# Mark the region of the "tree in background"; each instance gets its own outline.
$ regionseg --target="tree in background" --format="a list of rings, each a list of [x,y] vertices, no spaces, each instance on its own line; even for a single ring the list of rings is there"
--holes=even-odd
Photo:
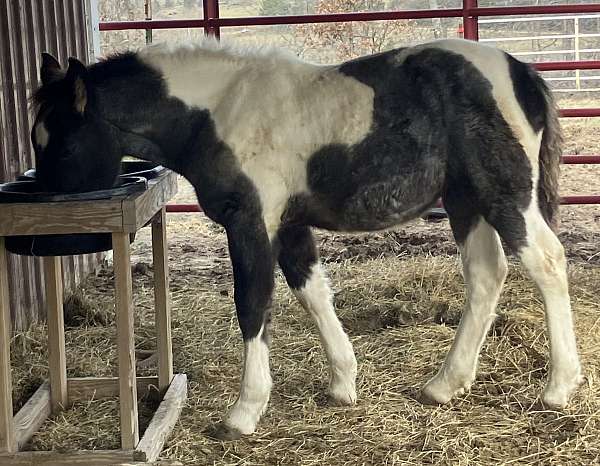
[[[329,23],[302,25],[297,27],[297,33],[303,37],[305,49],[321,50],[325,48],[332,49],[337,59],[344,60],[367,54],[379,52],[417,39],[418,31],[415,27],[414,21],[408,20],[398,21]],[[374,11],[390,10],[390,2],[383,0],[316,0],[314,12],[320,14],[347,12]]]
[[[98,1],[99,13],[99,17],[101,21],[133,20],[143,18],[144,8],[144,0],[122,0],[118,1],[104,0]],[[111,31],[111,34],[101,34],[101,47],[104,52],[112,52],[122,49],[132,48],[143,44],[144,36],[143,31]]]

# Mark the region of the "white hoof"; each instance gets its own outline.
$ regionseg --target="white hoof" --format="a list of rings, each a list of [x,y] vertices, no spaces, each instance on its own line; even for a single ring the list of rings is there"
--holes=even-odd
[[[463,394],[471,388],[472,380],[468,379],[462,382],[454,383],[450,383],[445,375],[441,372],[440,372],[426,383],[421,392],[421,401],[426,404],[447,404],[454,396]]]
[[[336,381],[338,382],[332,382],[329,387],[329,395],[334,404],[345,405],[352,405],[356,403],[357,398],[354,380],[348,380],[344,382]]]
[[[575,375],[565,379],[563,376],[558,382],[556,377],[552,377],[545,388],[542,397],[542,401],[545,406],[552,409],[561,409],[566,407],[571,397],[578,387],[583,383],[584,379],[579,368],[576,371]]]
[[[346,363],[331,368],[331,374],[329,386],[329,395],[334,403],[342,405],[350,405],[355,404],[357,399],[356,389],[357,364],[353,354],[352,359]]]

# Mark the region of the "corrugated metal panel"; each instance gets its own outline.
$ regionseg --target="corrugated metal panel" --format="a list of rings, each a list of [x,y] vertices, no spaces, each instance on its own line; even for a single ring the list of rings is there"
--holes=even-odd
[[[42,0],[33,2],[27,1],[0,0],[0,181],[10,180],[26,169],[32,167],[34,159],[29,137],[32,117],[28,104],[33,89],[37,88],[41,52],[50,52],[65,64],[68,56],[76,56],[84,62],[88,61],[87,27],[85,21],[85,0]],[[11,302],[15,328],[24,329],[31,323],[44,315],[45,307],[41,261],[37,259],[9,255]],[[101,255],[63,258],[65,287],[70,288],[76,285],[85,274],[92,270]]]

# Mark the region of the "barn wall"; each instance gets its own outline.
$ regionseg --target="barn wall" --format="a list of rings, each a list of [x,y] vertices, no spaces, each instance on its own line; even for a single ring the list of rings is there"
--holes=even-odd
[[[88,30],[86,23],[86,0],[0,0],[0,182],[13,180],[15,176],[34,165],[34,159],[29,137],[32,121],[32,115],[27,102],[32,92],[39,84],[38,75],[42,51],[50,52],[64,64],[69,56],[75,56],[88,63]],[[25,329],[31,323],[43,318],[45,313],[44,286],[41,259],[9,255],[9,281],[14,329]],[[63,271],[66,289],[70,289],[95,267],[101,255],[63,257]]]

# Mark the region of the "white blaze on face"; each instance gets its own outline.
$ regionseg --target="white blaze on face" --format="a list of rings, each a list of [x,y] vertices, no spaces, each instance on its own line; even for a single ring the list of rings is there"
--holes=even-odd
[[[49,134],[45,126],[44,121],[39,121],[36,125],[34,131],[35,142],[41,149],[45,149],[48,144],[49,140]]]

